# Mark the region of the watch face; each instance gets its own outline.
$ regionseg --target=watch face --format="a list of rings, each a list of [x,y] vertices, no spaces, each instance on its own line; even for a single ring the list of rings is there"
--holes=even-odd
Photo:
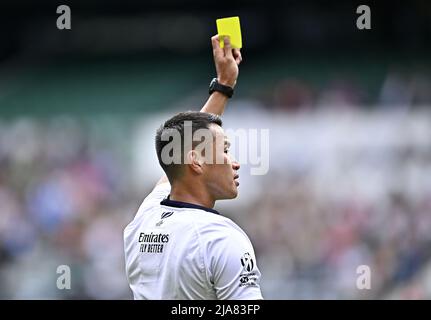
[[[215,78],[213,78],[210,84],[210,86],[212,89],[217,82],[217,79]]]

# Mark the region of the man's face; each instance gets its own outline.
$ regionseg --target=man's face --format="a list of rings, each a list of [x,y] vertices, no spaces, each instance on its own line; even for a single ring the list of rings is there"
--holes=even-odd
[[[212,164],[207,162],[204,163],[203,167],[205,183],[214,200],[228,199],[232,199],[237,196],[239,183],[237,180],[239,177],[237,170],[239,170],[240,166],[238,162],[232,158],[229,152],[230,143],[224,133],[224,129],[215,124],[210,125],[210,130],[215,138],[213,144]]]

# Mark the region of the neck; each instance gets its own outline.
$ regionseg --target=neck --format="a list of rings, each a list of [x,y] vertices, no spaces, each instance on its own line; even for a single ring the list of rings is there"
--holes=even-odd
[[[199,205],[208,208],[213,208],[215,204],[215,200],[210,196],[203,185],[195,182],[192,184],[182,182],[180,183],[176,183],[172,184],[171,188],[170,197],[171,200],[184,202]]]

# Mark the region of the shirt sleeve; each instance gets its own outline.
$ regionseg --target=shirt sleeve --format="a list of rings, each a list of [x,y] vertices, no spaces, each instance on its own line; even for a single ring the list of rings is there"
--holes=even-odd
[[[260,280],[261,274],[257,266],[256,259],[252,244],[245,233],[228,226],[219,226],[216,230],[211,230],[207,236],[206,255],[208,279],[211,283],[219,300],[246,300],[263,299],[260,288]]]

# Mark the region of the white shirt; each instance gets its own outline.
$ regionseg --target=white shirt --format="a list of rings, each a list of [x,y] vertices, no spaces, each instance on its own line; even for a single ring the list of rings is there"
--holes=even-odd
[[[215,210],[192,204],[170,200],[168,196],[170,191],[170,183],[164,183],[155,187],[141,205],[134,219],[124,230],[124,242],[127,277],[135,299],[262,299],[259,283],[261,274],[257,266],[253,246],[244,231],[231,220],[222,216]]]

